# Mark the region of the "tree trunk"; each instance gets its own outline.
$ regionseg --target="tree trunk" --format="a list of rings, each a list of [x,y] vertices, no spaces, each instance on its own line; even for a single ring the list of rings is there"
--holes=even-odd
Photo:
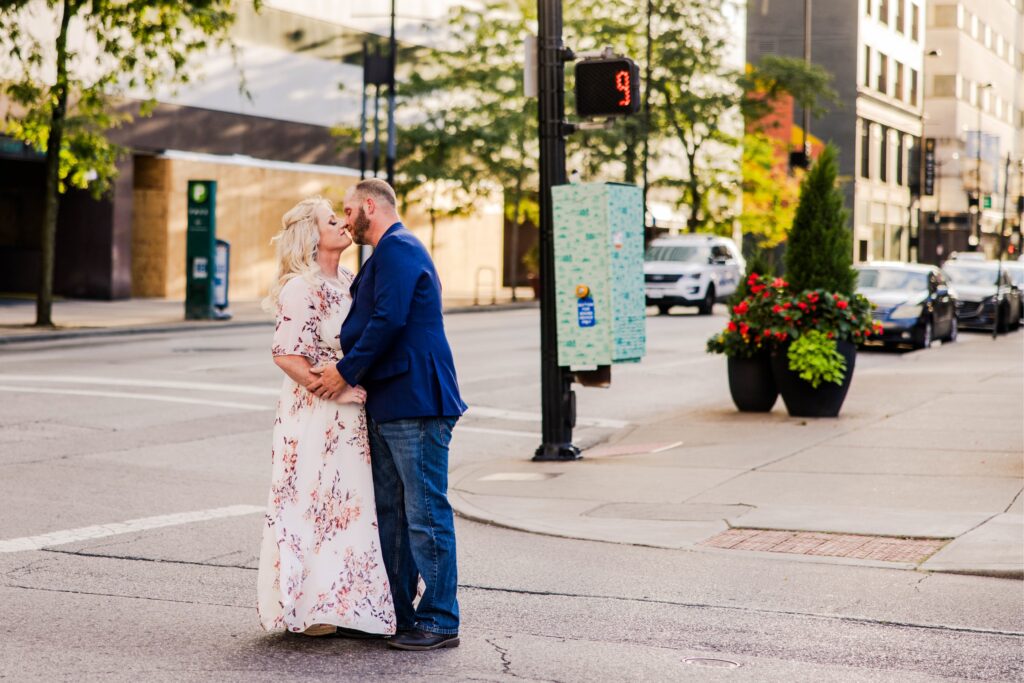
[[[697,150],[695,149],[693,154],[687,153],[689,167],[688,171],[689,175],[687,185],[689,196],[691,203],[691,211],[687,221],[688,231],[692,233],[696,232],[703,221],[701,209],[702,205],[702,197],[699,186],[699,180],[696,174],[696,158]]]
[[[514,206],[512,231],[510,248],[511,254],[510,268],[511,300],[517,302],[516,288],[518,284],[519,248],[519,226],[521,214],[522,189],[525,160],[525,124],[524,130],[520,132],[519,140],[520,144],[520,157],[519,170],[517,174],[514,195]]]
[[[431,188],[430,207],[428,212],[431,228],[430,232],[429,251],[431,259],[435,259],[436,233],[436,213],[437,191],[436,181]]]
[[[36,326],[52,326],[52,312],[56,232],[59,204],[59,166],[68,97],[67,58],[67,34],[71,13],[70,0],[65,0],[62,6],[63,15],[56,45],[56,60],[57,76],[53,91],[55,101],[51,113],[45,164],[44,208],[41,230],[40,281],[37,296],[37,311]]]

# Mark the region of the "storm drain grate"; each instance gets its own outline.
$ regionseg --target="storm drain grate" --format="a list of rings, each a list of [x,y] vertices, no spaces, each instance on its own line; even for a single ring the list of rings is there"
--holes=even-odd
[[[767,530],[743,528],[732,528],[704,541],[700,545],[725,549],[760,551],[815,556],[826,556],[918,564],[936,552],[949,541],[938,539],[914,539],[861,535],[812,532]]]

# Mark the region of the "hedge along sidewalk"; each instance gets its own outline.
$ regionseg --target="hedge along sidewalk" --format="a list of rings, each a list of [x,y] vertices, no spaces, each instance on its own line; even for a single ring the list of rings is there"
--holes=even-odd
[[[585,450],[581,462],[536,463],[520,458],[470,464],[451,472],[450,498],[462,516],[507,527],[555,536],[716,553],[745,553],[778,560],[855,564],[1021,578],[1024,573],[1024,505],[1022,494],[1024,428],[1019,417],[1024,400],[1024,333],[991,338],[969,334],[960,342],[902,356],[899,367],[858,368],[845,410],[840,418],[805,419],[788,417],[780,399],[771,414],[741,414],[721,399],[698,410],[655,420],[619,433],[613,443]],[[798,554],[717,548],[707,542],[730,528],[943,540],[938,551],[923,561],[891,562],[821,555],[813,551]]]
[[[55,329],[43,329],[32,326],[35,316],[35,301],[28,299],[0,299],[0,345],[65,339],[204,330],[271,325],[274,321],[273,316],[263,311],[258,301],[241,301],[232,303],[229,309],[233,318],[225,321],[202,321],[184,320],[184,305],[181,300],[138,298],[117,301],[59,300],[54,305]],[[494,306],[488,302],[476,305],[466,300],[445,300],[445,314],[451,314],[536,308],[536,301],[512,301],[499,299]]]

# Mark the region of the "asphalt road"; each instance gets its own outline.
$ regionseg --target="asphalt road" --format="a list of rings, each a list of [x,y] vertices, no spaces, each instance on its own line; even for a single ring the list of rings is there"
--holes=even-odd
[[[0,680],[487,680],[612,681],[629,680],[824,681],[1020,680],[1024,676],[1022,583],[996,579],[642,548],[534,536],[458,520],[463,646],[438,653],[395,653],[376,641],[318,640],[260,631],[254,610],[255,570],[269,471],[269,437],[279,377],[269,358],[269,327],[20,345],[0,351],[0,611]],[[450,316],[448,323],[466,399],[474,408],[456,430],[452,465],[518,454],[528,459],[539,440],[537,317],[535,310]],[[649,319],[650,352],[644,364],[615,368],[611,390],[580,390],[578,444],[594,444],[630,423],[727,397],[722,359],[704,355],[703,341],[724,322],[721,309],[713,319],[682,314]],[[900,362],[898,354],[865,353],[858,367],[883,367]],[[984,353],[985,336],[961,336]]]

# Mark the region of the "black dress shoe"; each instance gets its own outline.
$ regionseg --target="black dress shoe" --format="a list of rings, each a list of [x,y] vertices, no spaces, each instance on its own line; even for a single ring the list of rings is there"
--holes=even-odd
[[[458,634],[437,634],[419,629],[399,631],[388,640],[388,645],[393,648],[404,650],[412,650],[416,651],[458,647],[460,642]]]

